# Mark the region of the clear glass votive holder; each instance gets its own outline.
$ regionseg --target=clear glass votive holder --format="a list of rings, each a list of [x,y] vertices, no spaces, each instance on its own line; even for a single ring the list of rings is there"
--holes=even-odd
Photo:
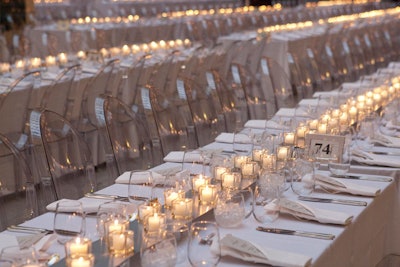
[[[152,215],[147,217],[146,218],[146,222],[145,220],[144,226],[146,233],[158,233],[159,229],[163,227],[166,223],[166,214],[162,213],[157,213],[157,212]]]
[[[155,214],[153,213],[161,213],[161,204],[153,202],[151,203],[147,203],[143,204],[138,207],[138,219],[140,223],[145,223],[147,219],[148,216],[151,216]]]
[[[194,192],[198,192],[199,187],[203,185],[210,184],[211,182],[211,178],[207,176],[205,176],[201,174],[197,175],[192,178],[192,187]]]
[[[185,196],[185,192],[182,190],[177,189],[173,188],[168,189],[164,190],[164,208],[168,210],[170,210],[172,207],[172,201],[179,198],[184,198]]]
[[[117,219],[110,220],[105,222],[105,234],[106,238],[109,234],[109,233],[119,231],[117,232],[122,232],[128,229],[129,229],[129,222],[127,219],[115,218]]]
[[[73,256],[86,255],[91,253],[92,245],[92,243],[90,239],[86,238],[77,237],[65,243],[65,248],[66,256]]]
[[[247,179],[256,179],[259,173],[260,169],[258,162],[252,161],[247,161],[249,162],[244,162],[241,167],[242,178]]]
[[[228,172],[223,174],[222,177],[221,185],[223,189],[236,189],[240,188],[241,183],[242,179],[242,175],[240,172],[232,171],[233,172]]]
[[[228,167],[220,166],[215,166],[214,169],[214,179],[218,181],[222,180],[222,174],[223,174],[229,171],[230,169]]]
[[[242,164],[250,160],[250,157],[248,156],[242,155],[238,155],[234,157],[234,168],[239,169],[241,168]]]
[[[204,185],[199,187],[199,198],[200,204],[205,205],[214,205],[216,200],[217,192],[218,194],[219,188],[215,185]]]
[[[184,220],[184,221],[193,219],[192,218],[193,212],[193,199],[191,198],[185,198],[181,199],[177,199],[172,202],[172,218],[175,220]]]
[[[108,240],[107,244],[109,253],[113,255],[117,255],[122,256],[127,255],[133,252],[134,250],[134,231],[130,230],[126,230],[124,231],[116,231],[110,232],[108,236]]]
[[[267,170],[274,170],[276,167],[276,155],[274,154],[264,154],[262,158],[261,165],[262,169]]]
[[[78,255],[70,256],[66,257],[66,266],[69,267],[93,267],[94,265],[95,258],[93,254],[89,254],[85,255]]]
[[[285,134],[284,132],[283,139],[283,143],[286,145],[290,146],[294,145],[296,141],[296,137],[295,133],[291,132],[286,132]]]
[[[268,151],[265,149],[253,149],[252,154],[252,160],[257,162],[261,162],[263,155]]]

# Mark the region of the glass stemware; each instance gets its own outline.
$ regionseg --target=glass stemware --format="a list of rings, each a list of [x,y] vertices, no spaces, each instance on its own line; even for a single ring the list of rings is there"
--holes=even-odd
[[[128,197],[130,202],[133,203],[137,203],[137,201],[143,201],[143,197],[144,197],[151,201],[154,197],[154,179],[151,171],[140,170],[136,170],[131,172],[128,188]],[[140,196],[137,195],[140,193]]]
[[[72,200],[62,200],[57,203],[56,208],[54,219],[54,232],[56,233],[59,243],[63,244],[74,237],[82,236],[83,237],[85,233],[85,216],[83,210],[82,205],[80,201]]]
[[[175,267],[177,260],[177,249],[176,240],[174,235],[168,232],[161,229],[161,231],[155,235],[149,235],[143,234],[140,252],[142,266],[151,267]]]
[[[247,132],[244,131],[240,132],[234,133],[233,142],[233,151],[238,155],[248,156],[251,155],[252,149],[253,151],[254,141],[253,143],[254,138],[253,134],[251,130]]]
[[[285,180],[283,170],[278,171],[265,171],[261,173],[260,177],[255,186],[253,195],[253,215],[256,220],[257,221],[262,223],[275,221],[279,215],[279,207],[278,207],[281,194],[284,188]]]
[[[2,267],[4,262],[4,266],[37,266],[39,263],[39,257],[37,252],[34,247],[22,248],[18,246],[9,246],[11,247],[6,247],[1,250],[0,257],[0,264]]]
[[[188,253],[188,258],[190,263],[192,267],[203,266],[210,267],[217,266],[220,260],[221,255],[220,240],[219,230],[217,225],[215,222],[205,221],[197,221],[192,223],[189,234]]]

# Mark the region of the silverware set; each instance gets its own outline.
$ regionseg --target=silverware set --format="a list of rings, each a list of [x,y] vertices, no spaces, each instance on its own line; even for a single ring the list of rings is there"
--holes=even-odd
[[[271,228],[259,226],[255,229],[258,231],[275,234],[291,235],[305,237],[321,239],[329,240],[333,240],[335,237],[335,235],[323,233],[312,232],[295,230],[284,229],[276,228]]]
[[[361,206],[366,206],[367,204],[367,202],[366,201],[362,201],[343,199],[338,199],[324,198],[305,196],[299,196],[298,199],[304,201],[316,202],[327,203],[340,204],[344,205]]]

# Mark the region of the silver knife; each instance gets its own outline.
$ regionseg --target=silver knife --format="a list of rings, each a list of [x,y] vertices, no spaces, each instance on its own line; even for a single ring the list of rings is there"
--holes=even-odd
[[[346,175],[332,175],[332,177],[337,178],[350,179],[363,180],[370,181],[387,182],[391,182],[393,179],[390,177],[374,176],[370,176]]]
[[[342,199],[337,199],[321,198],[305,196],[299,196],[298,199],[304,201],[318,202],[325,203],[341,204],[345,205],[362,206],[366,206],[367,204],[367,202],[363,201],[352,200]]]
[[[368,153],[379,155],[383,155],[394,156],[400,156],[400,153],[395,152],[391,152],[377,151],[368,151]]]
[[[269,233],[278,234],[290,235],[306,237],[313,238],[329,240],[333,240],[335,237],[335,235],[322,233],[311,232],[294,230],[283,229],[275,228],[270,228],[259,226],[256,229],[256,230]]]

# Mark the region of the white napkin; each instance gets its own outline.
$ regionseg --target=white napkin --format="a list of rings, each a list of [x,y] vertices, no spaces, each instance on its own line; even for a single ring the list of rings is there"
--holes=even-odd
[[[388,121],[386,125],[387,128],[396,130],[400,130],[400,125],[395,124],[391,121]]]
[[[345,213],[317,208],[311,208],[307,206],[302,203],[294,201],[285,198],[279,199],[281,200],[276,199],[263,207],[267,210],[275,209],[278,207],[280,212],[293,215],[293,216],[303,218],[308,220],[312,220],[317,221],[321,223],[332,224],[346,225],[352,222],[353,216]]]
[[[223,132],[217,136],[215,140],[216,142],[225,143],[232,143],[234,142],[235,134],[233,133],[227,133]],[[240,134],[238,139],[237,137],[237,141],[241,143],[246,144],[250,144],[252,143],[252,139],[248,136],[245,134]]]
[[[400,148],[400,138],[387,135],[377,132],[376,132],[371,140],[373,142],[378,143],[384,146],[391,147]]]
[[[230,234],[228,234],[220,240],[221,256],[228,255],[245,261],[258,263],[267,264],[274,266],[297,267],[305,267],[311,265],[311,258],[307,256],[295,253],[274,249],[269,248],[241,239]],[[213,251],[217,250],[216,246],[218,242],[213,242],[211,249]]]
[[[347,193],[355,195],[368,196],[376,196],[380,194],[381,190],[378,188],[362,185],[350,182],[343,179],[339,179],[327,176],[317,173],[315,176],[315,183],[320,186],[326,189],[330,190],[334,190],[334,191]],[[311,179],[310,177],[305,177],[302,179],[306,182]]]
[[[285,129],[288,127],[283,125],[282,125],[272,120],[250,120],[245,123],[244,127],[248,128],[261,129]]]
[[[309,115],[305,110],[293,108],[280,108],[275,114],[275,116],[282,117],[295,117],[293,116],[302,117],[309,117]]]
[[[131,173],[132,172],[129,171],[125,172],[121,175],[115,180],[115,183],[120,184],[129,184],[130,182]],[[151,171],[152,176],[153,178],[153,182],[156,184],[163,184],[165,179],[165,176],[157,172]],[[142,180],[143,178],[139,176],[135,176],[137,177],[132,177],[134,182],[134,183],[139,184],[148,183],[148,179]]]
[[[400,161],[398,156],[379,155],[363,151],[359,149],[353,149],[352,152],[352,160],[356,161],[357,162],[369,165],[378,166],[385,166],[389,167],[400,168]]]
[[[194,163],[192,162],[198,163],[202,163],[203,160],[200,152],[196,151],[191,152],[179,151],[172,151],[165,156],[163,160],[166,162],[170,162],[181,163],[184,161],[187,163]]]
[[[111,200],[103,199],[88,198],[84,198],[79,201],[82,203],[82,208],[84,212],[89,213],[97,213],[98,209],[99,206],[104,203]],[[56,201],[48,205],[47,205],[46,209],[49,211],[51,211],[55,212],[57,203],[67,199],[63,199]],[[77,210],[70,210],[66,209],[63,211],[68,212],[74,212]]]
[[[19,244],[16,236],[3,233],[0,233],[0,252],[3,248],[13,246],[18,246]]]

